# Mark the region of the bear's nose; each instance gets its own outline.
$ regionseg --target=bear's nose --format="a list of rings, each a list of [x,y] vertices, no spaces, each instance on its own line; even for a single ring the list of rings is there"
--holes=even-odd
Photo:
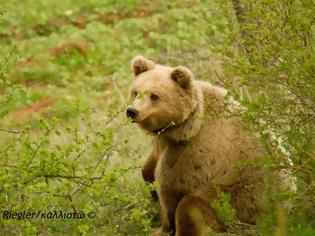
[[[135,119],[138,114],[138,111],[135,109],[131,107],[128,107],[126,111],[126,114],[128,118]]]

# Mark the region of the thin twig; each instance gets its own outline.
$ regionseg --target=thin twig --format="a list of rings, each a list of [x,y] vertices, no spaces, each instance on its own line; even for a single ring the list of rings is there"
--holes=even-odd
[[[77,155],[73,160],[73,161],[77,161],[86,150],[85,146]]]
[[[42,140],[38,146],[36,143],[36,147],[37,147],[35,151],[33,153],[28,164],[27,165],[28,168],[32,163],[38,152],[43,143]]]
[[[17,166],[8,164],[3,164],[3,167],[10,168],[19,168]]]
[[[124,105],[125,104],[127,103],[127,102],[124,95],[121,90],[118,86],[116,82],[116,78],[114,74],[111,79],[112,83],[114,87],[117,91],[119,95],[120,99]]]
[[[71,179],[80,179],[97,180],[101,179],[105,176],[100,176],[88,177],[72,175],[66,175],[50,174],[45,174],[41,175],[37,175],[36,177],[54,178]]]
[[[97,122],[96,125],[96,126],[100,126],[101,125],[105,127],[111,122],[113,121],[113,119],[117,117],[122,111],[122,109],[119,110],[107,120],[105,124],[102,125],[101,123],[102,121]]]
[[[0,128],[0,131],[9,133],[20,134],[20,131],[17,130],[7,129]]]

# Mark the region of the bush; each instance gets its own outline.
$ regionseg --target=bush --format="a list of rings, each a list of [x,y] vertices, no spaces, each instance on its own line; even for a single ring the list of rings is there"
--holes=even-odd
[[[271,171],[284,167],[291,169],[295,177],[298,189],[295,196],[290,199],[293,203],[293,208],[291,212],[283,212],[276,207],[277,202],[270,202],[269,213],[262,219],[261,232],[267,235],[274,233],[278,235],[313,235],[315,231],[315,206],[314,202],[315,188],[315,124],[315,35],[315,27],[314,14],[315,6],[313,1],[274,1],[261,0],[244,2],[234,1],[238,8],[238,23],[236,18],[229,17],[230,28],[239,29],[230,32],[230,40],[217,51],[222,54],[229,57],[225,66],[225,72],[226,78],[221,78],[234,90],[234,94],[248,109],[245,119],[261,131],[263,141],[270,157],[275,164],[269,167]],[[221,1],[222,5],[226,6],[225,11],[231,12],[233,7],[231,2]],[[237,43],[238,50],[227,46]],[[293,166],[288,162],[287,157],[293,161]],[[272,226],[279,226],[275,230]],[[275,207],[279,211],[274,211]]]

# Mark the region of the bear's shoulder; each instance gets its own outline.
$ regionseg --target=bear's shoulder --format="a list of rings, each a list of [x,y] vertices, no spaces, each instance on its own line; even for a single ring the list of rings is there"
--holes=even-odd
[[[201,87],[203,94],[204,98],[224,98],[227,94],[227,90],[221,87],[215,86],[213,85],[209,82],[197,80],[195,81],[197,85],[197,86]]]
[[[246,111],[245,107],[240,106],[242,105],[227,93],[229,92],[224,88],[217,86],[212,85],[210,82],[196,80],[196,85],[200,87],[203,95],[204,107],[205,113],[213,115],[213,113],[218,114],[222,114],[222,112],[225,112],[228,116],[233,114],[233,116],[235,115],[239,115]]]

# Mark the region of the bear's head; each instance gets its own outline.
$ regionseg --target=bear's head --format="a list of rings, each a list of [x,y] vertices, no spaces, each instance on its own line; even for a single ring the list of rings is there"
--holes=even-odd
[[[131,69],[134,77],[130,88],[130,94],[131,104],[127,107],[126,114],[132,121],[137,123],[143,129],[154,134],[164,134],[172,138],[177,141],[190,139],[200,128],[201,124],[196,117],[197,113],[203,113],[203,103],[202,90],[196,85],[193,74],[187,67],[179,66],[174,68],[157,64],[152,61],[147,59],[142,56],[137,56],[132,60]]]

